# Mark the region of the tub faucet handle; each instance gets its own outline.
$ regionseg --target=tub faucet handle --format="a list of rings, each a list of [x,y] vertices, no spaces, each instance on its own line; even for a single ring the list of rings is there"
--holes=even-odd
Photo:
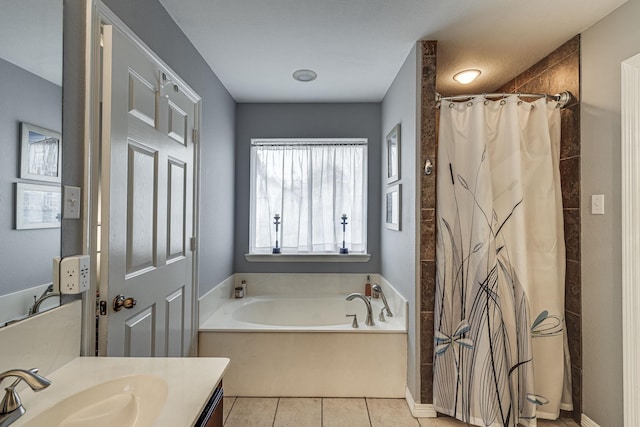
[[[357,319],[357,314],[347,314],[346,317],[353,317],[352,328],[359,328],[358,322]]]
[[[370,326],[374,326],[374,323],[372,313],[372,308],[371,303],[367,297],[360,293],[352,293],[347,296],[346,300],[351,301],[356,298],[361,299],[365,304],[367,308],[367,317],[365,323],[365,325]]]
[[[386,322],[386,320],[384,312],[385,312],[385,308],[383,307],[380,312],[379,317],[379,321],[382,322]]]

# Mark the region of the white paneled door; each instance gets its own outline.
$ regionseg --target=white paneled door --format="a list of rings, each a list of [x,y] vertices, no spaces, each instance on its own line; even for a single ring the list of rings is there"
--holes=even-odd
[[[100,317],[99,353],[111,356],[130,356],[135,357],[188,355],[192,342],[193,255],[189,243],[193,233],[194,185],[194,136],[199,105],[190,92],[171,79],[153,57],[114,26],[103,25],[102,143],[100,299],[107,302],[107,314]]]

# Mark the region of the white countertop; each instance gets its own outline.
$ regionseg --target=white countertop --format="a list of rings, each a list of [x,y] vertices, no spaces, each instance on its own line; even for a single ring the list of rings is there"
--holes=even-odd
[[[36,393],[28,389],[21,391],[20,396],[27,413],[13,424],[19,426],[34,418],[40,413],[66,398],[95,385],[122,376],[140,374],[154,375],[162,378],[168,383],[168,394],[165,404],[153,425],[171,427],[192,426],[197,419],[211,395],[216,385],[221,380],[228,367],[229,359],[225,358],[118,358],[96,357],[78,357],[46,377],[53,382],[48,388]]]

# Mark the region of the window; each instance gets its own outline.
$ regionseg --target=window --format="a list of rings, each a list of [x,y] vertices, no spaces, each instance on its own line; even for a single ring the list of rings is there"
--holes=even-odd
[[[250,254],[267,254],[272,252],[277,240],[283,254],[309,254],[338,253],[343,240],[342,214],[348,217],[344,241],[350,253],[365,254],[367,250],[367,139],[308,139],[302,140],[280,139],[253,139],[251,151],[251,189]],[[273,219],[277,213],[281,218],[277,236]]]

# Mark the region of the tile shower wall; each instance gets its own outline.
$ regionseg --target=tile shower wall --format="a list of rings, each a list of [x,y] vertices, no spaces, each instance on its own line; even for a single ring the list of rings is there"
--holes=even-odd
[[[560,166],[567,261],[566,266],[565,315],[568,332],[571,360],[574,410],[572,415],[575,420],[579,421],[582,410],[581,386],[582,380],[580,228],[580,36],[576,36],[496,91],[512,93],[548,93],[553,94],[569,90],[575,98],[561,112],[562,121]],[[421,403],[425,404],[432,403],[433,341],[433,312],[435,288],[435,173],[430,176],[421,176],[421,221],[420,225],[421,293]],[[429,158],[435,163],[437,141],[437,111],[435,107],[436,42],[422,41],[421,165]]]
[[[580,36],[577,35],[527,70],[497,90],[497,92],[522,93],[545,93],[554,94],[564,91],[570,91],[574,97],[570,103],[561,110],[561,134],[560,165],[566,252],[565,309],[565,315],[571,359],[574,412],[571,416],[579,422],[582,411],[582,356],[580,234],[581,230],[580,207]]]

